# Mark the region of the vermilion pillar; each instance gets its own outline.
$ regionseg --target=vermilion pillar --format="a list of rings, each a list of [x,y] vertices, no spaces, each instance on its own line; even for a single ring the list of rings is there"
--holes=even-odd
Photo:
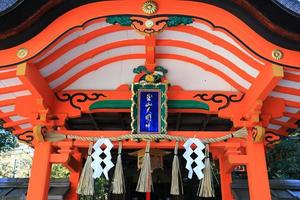
[[[250,197],[251,200],[271,200],[270,190],[266,162],[265,155],[265,151],[263,142],[256,142],[254,143],[252,136],[252,134],[249,134],[247,141],[246,152],[248,156],[249,160],[247,164],[248,185]]]
[[[230,167],[229,165],[228,167],[228,162],[226,162],[226,159],[224,154],[220,154],[219,157],[220,176],[221,182],[221,186],[222,200],[234,200],[231,189],[231,185],[232,179],[231,171],[229,171]]]
[[[34,155],[32,167],[27,196],[26,200],[47,200],[48,198],[48,194],[50,178],[51,168],[50,157],[52,149],[51,143],[49,142],[37,142],[35,146],[35,150]]]

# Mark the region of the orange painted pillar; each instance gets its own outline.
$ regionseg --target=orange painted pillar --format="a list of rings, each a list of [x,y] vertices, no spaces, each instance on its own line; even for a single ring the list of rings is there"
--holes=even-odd
[[[227,170],[230,169],[230,166],[228,166],[228,162],[226,162],[226,159],[224,155],[222,154],[220,154],[219,160],[220,176],[221,182],[221,186],[222,200],[234,200],[234,198],[232,194],[231,186],[232,178],[231,171]]]
[[[79,195],[77,193],[77,188],[80,177],[81,172],[82,168],[82,154],[80,153],[74,153],[73,156],[78,162],[77,164],[81,166],[77,166],[75,167],[79,170],[78,171],[70,170],[70,175],[69,179],[70,185],[70,189],[66,197],[64,198],[67,200],[77,200],[79,199]]]
[[[247,166],[248,185],[250,198],[252,200],[271,200],[269,181],[268,176],[265,155],[265,151],[263,142],[258,142],[254,143],[253,141],[252,134],[249,134],[247,141],[247,145],[246,150],[248,157],[249,155],[249,160]]]
[[[50,179],[51,168],[50,157],[52,149],[51,143],[49,142],[37,142],[35,146],[35,149],[33,161],[31,173],[31,177],[30,177],[27,195],[27,200],[46,200],[48,199],[48,195]]]

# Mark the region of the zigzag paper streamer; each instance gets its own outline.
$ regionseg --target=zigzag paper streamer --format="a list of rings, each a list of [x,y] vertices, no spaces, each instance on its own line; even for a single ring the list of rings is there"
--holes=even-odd
[[[107,139],[103,138],[105,139],[100,139],[93,145],[94,152],[92,155],[92,156],[94,160],[91,164],[91,166],[94,170],[93,174],[93,178],[99,178],[103,173],[106,178],[109,181],[108,172],[114,165],[111,160],[111,152],[110,152],[113,147],[113,145],[109,139]],[[105,154],[105,158],[101,158],[100,156],[103,152]],[[105,165],[104,169],[101,165],[102,161]],[[102,149],[101,147],[103,146],[104,144],[106,147]]]
[[[205,167],[203,160],[205,157],[204,153],[202,151],[205,147],[205,146],[199,139],[195,138],[190,138],[184,143],[183,147],[185,148],[185,152],[183,155],[187,162],[186,164],[186,168],[189,171],[188,176],[189,179],[193,179],[192,178],[194,172],[197,176],[199,180],[203,178],[204,176],[202,172],[202,169],[206,168]],[[197,156],[194,160],[191,156],[194,152]],[[193,150],[191,147],[194,143],[196,146],[195,150],[194,148]],[[193,168],[192,165],[194,161],[196,163],[196,167]]]

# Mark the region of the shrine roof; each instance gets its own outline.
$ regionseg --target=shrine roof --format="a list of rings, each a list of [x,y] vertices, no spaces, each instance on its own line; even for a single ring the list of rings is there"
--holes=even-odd
[[[299,1],[295,0],[282,0],[264,1],[248,0],[244,1],[232,0],[226,0],[222,1],[214,0],[193,0],[199,2],[203,2],[221,7],[236,15],[264,37],[276,44],[292,49],[300,49],[300,35],[299,5]],[[20,0],[8,0],[4,1],[1,1],[3,15],[0,19],[0,49],[3,49],[11,47],[21,43],[31,38],[52,22],[59,16],[75,8],[89,3],[96,2],[96,0],[89,0],[73,1],[66,3],[65,0],[59,0],[53,1],[41,0],[32,2]],[[295,13],[297,15],[292,15],[291,13]]]
[[[32,21],[32,27],[23,31],[33,31],[33,35],[21,34],[23,38],[17,39],[19,31],[8,37],[0,33],[0,44],[4,48],[0,52],[0,116],[5,122],[4,127],[12,130],[19,135],[32,130],[33,126],[31,118],[36,117],[36,110],[42,110],[36,104],[41,104],[42,109],[49,107],[58,107],[62,113],[66,113],[62,105],[66,106],[73,111],[77,109],[70,95],[80,94],[84,91],[91,91],[100,90],[105,92],[102,97],[106,98],[109,92],[108,100],[118,100],[115,94],[123,93],[122,100],[130,101],[130,92],[128,87],[126,92],[116,90],[123,85],[130,85],[134,78],[133,68],[144,64],[147,57],[147,38],[132,28],[131,24],[127,26],[116,25],[108,22],[106,15],[100,17],[98,10],[87,12],[83,9],[92,10],[96,5],[101,9],[103,5],[110,6],[111,1],[98,2],[91,4],[86,4],[93,1],[80,1],[62,6],[59,0],[48,9],[46,2],[45,7],[36,4],[29,9],[30,16],[39,11],[36,23]],[[156,36],[155,53],[157,64],[165,67],[169,70],[168,81],[191,95],[196,97],[198,91],[214,91],[218,96],[237,95],[241,100],[244,95],[255,96],[259,89],[259,84],[270,77],[263,75],[273,70],[275,75],[282,78],[271,91],[267,91],[266,98],[277,99],[276,109],[281,115],[271,117],[268,131],[287,135],[298,128],[300,116],[300,49],[297,40],[299,30],[292,27],[299,22],[286,23],[282,18],[282,26],[292,26],[283,29],[297,37],[285,39],[278,43],[269,37],[265,38],[268,33],[262,29],[258,31],[258,24],[263,22],[258,20],[259,16],[254,16],[262,5],[253,3],[258,8],[254,9],[247,4],[240,5],[248,8],[251,14],[250,21],[244,20],[249,17],[248,11],[235,11],[237,4],[232,11],[232,3],[226,1],[230,8],[226,8],[225,4],[218,4],[214,1],[210,1],[214,6],[202,3],[203,8],[209,7],[213,12],[193,13],[193,23],[181,26],[168,27]],[[22,24],[22,19],[14,24],[0,23],[0,31],[12,25],[13,29],[19,27],[15,24]],[[139,5],[136,5],[134,16],[143,18]],[[108,16],[119,14],[112,10],[105,10]],[[164,10],[161,15],[153,16],[153,19],[168,16]],[[34,111],[30,110],[31,106],[24,106],[24,102],[34,105]],[[188,11],[182,11],[181,15],[190,16]],[[42,97],[46,101],[41,103],[35,101]],[[8,42],[13,40],[23,44],[18,45]],[[198,2],[188,1],[191,7]],[[7,49],[6,42],[10,43],[13,47]],[[283,74],[279,73],[277,69],[282,67]],[[70,13],[80,17],[69,17]],[[34,75],[28,75],[26,70],[30,71]],[[80,97],[89,100],[88,95]],[[63,103],[70,100],[70,106]],[[21,110],[25,115],[21,114],[15,110]],[[69,100],[63,99],[69,94]],[[87,5],[78,8],[82,3]],[[48,17],[42,17],[46,12]],[[251,24],[254,19],[255,27]],[[220,15],[226,16],[223,20]],[[124,109],[130,110],[128,106]],[[71,8],[75,9],[67,12]]]

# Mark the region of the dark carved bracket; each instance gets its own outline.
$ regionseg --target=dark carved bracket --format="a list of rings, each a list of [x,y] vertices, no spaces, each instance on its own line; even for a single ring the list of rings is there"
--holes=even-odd
[[[285,137],[276,133],[271,131],[267,131],[265,134],[265,138],[266,146],[268,147],[278,143],[284,138],[285,138]]]
[[[34,139],[33,132],[32,130],[28,130],[30,131],[26,131],[18,135],[15,136],[19,139],[18,140],[25,142],[29,144],[31,144]]]
[[[238,99],[238,95],[234,94],[230,95],[220,94],[219,93],[209,96],[209,94],[205,93],[201,93],[203,94],[197,94],[192,98],[196,98],[197,97],[201,99],[199,100],[206,101],[211,101],[218,104],[221,104],[219,108],[218,106],[218,110],[221,110],[226,108],[232,103],[238,102],[242,101],[245,95],[246,94],[242,94]]]
[[[75,93],[73,94],[65,93],[61,95],[61,98],[59,95],[55,94],[56,98],[60,101],[65,102],[69,101],[71,106],[76,109],[82,110],[81,109],[81,107],[76,103],[81,103],[85,102],[89,100],[89,101],[93,101],[97,100],[101,97],[108,97],[101,93],[93,93],[89,96],[85,93]]]

